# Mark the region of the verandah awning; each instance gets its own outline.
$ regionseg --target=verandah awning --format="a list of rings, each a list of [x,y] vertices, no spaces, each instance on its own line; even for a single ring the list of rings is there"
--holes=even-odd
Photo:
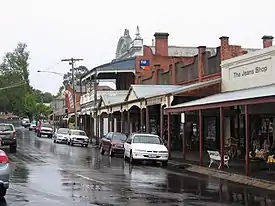
[[[239,105],[252,104],[258,104],[262,103],[275,102],[275,84],[259,87],[240,90],[236,91],[220,93],[196,100],[176,105],[168,107],[166,110],[168,112],[177,113],[187,111],[192,111],[204,109],[208,109],[222,107],[227,107]]]

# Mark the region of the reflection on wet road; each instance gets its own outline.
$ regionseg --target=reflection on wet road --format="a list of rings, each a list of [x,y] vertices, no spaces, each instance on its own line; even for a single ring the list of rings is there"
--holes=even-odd
[[[31,132],[25,129],[18,130],[18,142],[19,146],[17,154],[9,154],[11,161],[15,166],[11,180],[11,185],[6,197],[6,204],[3,200],[0,205],[18,206],[22,205],[26,206],[61,205],[71,206],[76,205],[120,205],[140,206],[155,205],[160,206],[169,205],[173,206],[180,205],[232,205],[233,201],[237,205],[275,205],[273,194],[261,190],[250,188],[219,180],[182,172],[172,168],[167,170],[157,166],[143,165],[137,165],[132,167],[125,163],[121,157],[115,157],[111,159],[109,157],[100,155],[97,149],[90,147],[86,148],[78,147],[72,147],[65,145],[52,143],[51,139],[38,138]]]

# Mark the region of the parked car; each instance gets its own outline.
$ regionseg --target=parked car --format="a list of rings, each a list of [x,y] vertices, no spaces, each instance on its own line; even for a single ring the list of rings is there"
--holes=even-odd
[[[35,130],[36,126],[37,126],[37,122],[36,121],[32,121],[29,127],[29,131]]]
[[[136,160],[148,160],[158,162],[158,161],[162,162],[162,164],[165,168],[167,165],[169,156],[168,151],[162,140],[159,136],[151,134],[135,133],[134,133],[130,135],[129,136],[124,144],[124,158],[125,160],[129,158],[130,163],[132,163]]]
[[[0,150],[0,199],[2,199],[6,194],[7,190],[9,187],[9,181],[11,170],[9,162],[9,159],[6,153],[2,150]]]
[[[71,131],[67,128],[60,128],[57,130],[56,131],[53,136],[53,142],[56,143],[67,143],[68,138],[69,134],[69,131]]]
[[[103,156],[106,150],[107,151],[109,155],[109,156],[113,156],[115,154],[124,154],[124,144],[127,138],[127,137],[125,134],[116,132],[110,132],[102,138],[100,144],[100,152]]]
[[[85,132],[86,131],[78,130],[70,130],[69,133],[67,144],[72,146],[75,145],[79,145],[83,146],[88,147],[89,141],[89,139]]]
[[[14,126],[11,124],[0,123],[0,133],[1,145],[6,146],[6,145],[10,146],[10,152],[16,152],[17,146],[16,132]]]
[[[52,125],[48,123],[40,122],[37,130],[37,135],[38,137],[42,137],[44,135],[48,137],[48,138],[52,138],[53,134],[53,130]]]

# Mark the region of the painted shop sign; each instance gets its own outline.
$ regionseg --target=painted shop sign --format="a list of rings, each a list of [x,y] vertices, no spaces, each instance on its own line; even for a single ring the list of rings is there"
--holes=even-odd
[[[272,58],[258,59],[257,58],[250,60],[250,61],[232,64],[231,67],[227,68],[222,68],[222,92],[231,91],[250,88],[255,87],[263,86],[275,83],[275,71],[272,66],[272,62],[275,60]]]
[[[243,71],[239,72],[233,72],[233,78],[238,78],[242,77],[255,75],[267,72],[268,71],[268,67],[266,66],[262,66],[264,67],[257,67],[253,69],[244,69]]]
[[[150,60],[140,60],[140,69],[145,70],[151,69],[150,68]]]

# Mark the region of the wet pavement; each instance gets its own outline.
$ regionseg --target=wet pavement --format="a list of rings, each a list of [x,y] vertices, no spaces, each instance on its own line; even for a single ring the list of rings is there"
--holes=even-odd
[[[65,145],[52,143],[51,139],[43,138],[37,138],[33,132],[30,132],[26,129],[22,128],[17,131],[18,137],[18,152],[15,154],[8,154],[14,168],[11,180],[11,185],[4,201],[0,201],[0,206],[6,205],[11,206],[41,206],[50,204],[54,206],[64,205],[68,206],[95,205],[109,206],[114,205],[145,206],[154,205],[161,206],[168,205],[172,206],[181,205],[209,205],[213,206],[226,205],[247,205],[251,206],[266,205],[275,205],[275,195],[266,191],[235,184],[233,183],[185,172],[175,168],[171,168],[165,169],[158,166],[146,165],[143,164],[131,166],[120,157],[113,157],[112,159],[107,156],[101,156],[96,148],[89,146],[88,148],[76,147],[72,147]]]

